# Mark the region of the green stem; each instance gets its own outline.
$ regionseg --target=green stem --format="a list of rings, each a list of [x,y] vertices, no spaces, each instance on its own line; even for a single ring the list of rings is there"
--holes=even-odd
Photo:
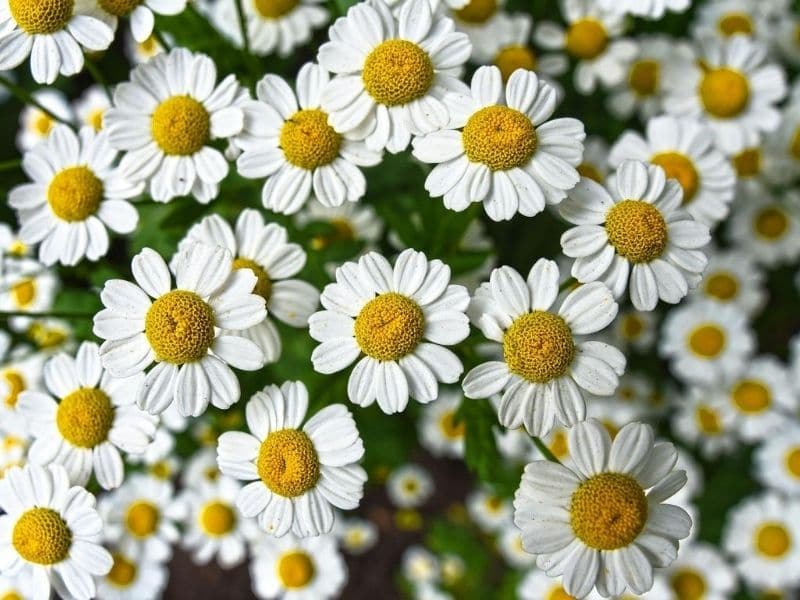
[[[558,459],[539,437],[533,436],[533,441],[537,448],[545,458],[549,461],[554,462],[560,464],[560,461]]]
[[[73,126],[69,121],[58,116],[38,102],[28,91],[13,82],[4,76],[0,75],[0,84],[7,89],[24,104],[28,104],[36,108],[53,120],[66,125]]]
[[[110,89],[102,74],[95,64],[87,58],[84,63],[87,70],[98,85],[102,87],[109,101],[114,100]]]
[[[91,319],[94,317],[94,313],[84,313],[65,311],[42,312],[38,313],[34,312],[16,311],[0,311],[0,321],[6,320],[17,317],[42,318],[73,319],[77,320],[82,319]]]
[[[1,162],[0,163],[0,172],[5,171],[18,169],[21,165],[21,159],[13,159]]]
[[[250,57],[250,44],[247,29],[242,0],[237,0],[235,1],[239,26],[243,42],[243,48],[245,53]]]

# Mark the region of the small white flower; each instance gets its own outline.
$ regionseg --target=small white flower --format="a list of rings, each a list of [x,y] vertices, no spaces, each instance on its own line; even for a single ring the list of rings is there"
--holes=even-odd
[[[650,311],[638,311],[633,308],[620,312],[613,324],[613,337],[615,344],[621,348],[631,348],[640,352],[645,352],[651,348],[657,336],[657,315]]]
[[[378,528],[374,523],[368,520],[355,517],[346,519],[339,518],[335,525],[333,533],[337,538],[342,548],[352,555],[356,556],[364,554],[374,547],[378,540]]]
[[[506,0],[443,0],[439,2],[441,12],[452,19],[457,30],[467,34],[472,45],[471,59],[478,64],[484,64],[492,60],[500,48],[500,43],[511,34],[511,29],[514,21],[519,19],[522,15],[517,15],[513,18],[503,11]],[[530,37],[530,27],[528,27],[528,37]]]
[[[485,533],[496,533],[512,523],[512,506],[510,500],[497,495],[486,489],[480,488],[468,494],[465,502],[468,515]]]
[[[403,575],[407,580],[416,585],[427,584],[438,582],[441,576],[440,562],[437,556],[436,556],[422,546],[414,545],[409,547],[404,551],[402,559],[402,571]]]
[[[431,403],[424,406],[422,415],[418,423],[420,444],[435,456],[440,457],[463,458],[465,441],[465,423],[455,415],[463,399],[461,392],[449,389],[442,389],[438,399]]]
[[[97,592],[97,597],[106,600],[159,600],[167,584],[169,573],[167,566],[161,562],[157,561],[146,555],[138,556],[123,553],[117,549],[112,550],[113,565],[107,575],[96,578]]]
[[[87,88],[81,96],[73,102],[73,108],[76,119],[80,126],[88,126],[99,132],[103,126],[103,117],[106,110],[111,107],[111,100],[103,87],[99,85],[94,85]]]
[[[503,528],[499,533],[496,539],[497,548],[507,565],[515,569],[524,570],[530,569],[535,566],[536,557],[525,551],[522,545],[522,536],[520,530],[512,523]],[[540,598],[540,596],[521,596],[521,590],[518,590],[519,598],[523,599],[528,598],[531,600]],[[548,598],[545,594],[544,598]]]
[[[130,20],[130,26],[133,37],[137,42],[144,42],[152,35],[154,27],[154,14],[167,15],[177,15],[185,9],[188,0],[97,0],[97,4],[103,19],[115,31],[120,18],[125,17]]]
[[[800,196],[796,190],[790,190],[782,194],[783,198],[773,198],[768,192],[757,195],[747,194],[738,205],[728,224],[727,237],[737,248],[749,254],[756,263],[768,267],[792,263],[800,256],[800,204],[796,204]]]
[[[388,477],[386,483],[386,491],[391,502],[396,506],[403,509],[416,508],[428,501],[434,492],[434,482],[429,472],[419,465],[413,464],[406,464],[393,470]]]
[[[535,569],[530,569],[520,583],[517,589],[517,595],[520,600],[559,600],[571,597],[565,590],[562,576],[551,577],[541,570]],[[599,600],[600,596],[597,592],[593,591],[587,595],[583,596],[582,600]],[[526,553],[527,557],[531,555]]]
[[[690,298],[705,298],[726,305],[732,305],[739,308],[747,314],[752,316],[762,309],[766,300],[765,274],[760,266],[756,264],[752,256],[745,251],[737,250],[711,252],[708,265],[704,273],[702,283],[691,293]]]
[[[30,258],[10,259],[6,258],[3,262],[0,271],[0,310],[6,311],[39,313],[48,311],[52,305],[59,287],[59,281],[55,272],[37,261]],[[12,330],[19,331],[27,330],[33,321],[30,317],[13,317],[9,321]]]
[[[19,121],[19,131],[16,138],[16,145],[21,152],[26,152],[48,137],[59,122],[51,116],[38,108],[27,104],[20,112]],[[72,122],[74,117],[73,110],[67,99],[61,91],[51,88],[44,88],[34,92],[32,96],[38,103],[56,117],[67,123]]]
[[[781,431],[769,437],[761,443],[755,453],[752,472],[756,478],[769,488],[793,497],[800,497],[800,427],[793,421]]]
[[[776,16],[771,14],[770,5],[775,3],[768,0],[712,0],[700,5],[691,25],[692,36],[697,40],[713,37],[723,41],[737,35],[745,36],[770,44],[774,42],[772,38],[774,26],[771,17]]]
[[[720,397],[707,388],[699,387],[692,387],[687,391],[673,394],[671,399],[674,410],[671,421],[671,428],[674,436],[688,445],[696,447],[702,456],[708,459],[714,459],[722,455],[730,454],[737,446],[736,433],[733,426],[735,415],[726,399]]]
[[[155,56],[166,51],[161,45],[154,35],[149,36],[147,39],[138,43],[130,32],[126,32],[124,38],[126,55],[132,64],[137,65],[147,62]],[[172,37],[165,33],[164,36],[168,42],[172,42]]]
[[[45,357],[40,353],[35,353],[25,356],[16,356],[13,352],[11,356],[3,356],[0,368],[0,429],[27,438],[29,431],[29,424],[26,418],[19,410],[20,395],[28,391],[38,391],[42,389],[42,368]]]
[[[698,542],[687,545],[681,549],[678,557],[672,565],[663,571],[667,596],[660,596],[652,595],[654,600],[662,597],[666,600],[680,600],[695,597],[700,593],[702,598],[720,600],[732,597],[737,588],[737,581],[735,572],[714,546],[706,543]]]

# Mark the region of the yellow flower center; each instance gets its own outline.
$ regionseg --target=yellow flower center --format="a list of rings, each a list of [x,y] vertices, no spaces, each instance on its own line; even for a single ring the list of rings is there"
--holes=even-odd
[[[24,512],[17,521],[12,531],[12,544],[20,556],[26,561],[42,565],[50,565],[59,563],[66,559],[72,544],[72,532],[65,521],[57,511],[49,508],[41,508],[37,507]]]
[[[372,50],[364,62],[362,78],[366,90],[377,103],[392,106],[404,105],[424,96],[430,88],[434,80],[434,67],[429,55],[419,46],[407,40],[393,39],[383,42]]]
[[[145,500],[139,500],[131,504],[128,509],[125,520],[127,531],[137,538],[144,538],[148,537],[156,532],[161,518],[160,512],[157,506],[150,502]]]
[[[605,227],[609,241],[619,255],[634,263],[644,263],[649,262],[661,256],[667,245],[667,227],[663,215],[655,206],[647,202],[639,200],[623,200],[612,207],[606,215]]]
[[[789,222],[785,213],[778,208],[773,206],[764,208],[757,212],[753,224],[756,234],[769,241],[775,241],[783,237],[787,231],[789,226]]]
[[[537,66],[537,59],[533,50],[526,46],[518,45],[511,45],[500,50],[495,57],[495,65],[500,69],[503,81],[506,82],[514,72],[520,69],[531,71],[535,70]]]
[[[557,584],[551,588],[546,597],[546,600],[576,600],[573,596],[569,595],[564,589],[563,586]]]
[[[670,580],[670,584],[676,596],[677,600],[702,600],[706,591],[706,585],[704,577],[697,571],[690,569],[680,569],[675,572]]]
[[[593,164],[586,162],[580,164],[576,169],[581,177],[585,177],[590,179],[598,183],[602,184],[604,178],[602,172]]]
[[[780,559],[789,551],[792,545],[792,539],[790,533],[783,524],[776,522],[768,522],[759,527],[755,535],[755,545],[758,552],[762,555],[770,559]]]
[[[450,440],[460,440],[464,438],[465,432],[465,423],[463,419],[456,419],[455,411],[447,411],[439,418],[439,426],[444,437]]]
[[[5,370],[2,375],[8,387],[8,393],[3,400],[7,407],[12,409],[16,407],[20,393],[27,388],[25,380],[20,372],[13,370]]]
[[[642,319],[637,314],[628,314],[623,316],[621,324],[621,331],[624,338],[629,341],[633,341],[640,337],[645,330],[645,325]]]
[[[257,470],[261,479],[272,492],[290,498],[300,496],[316,485],[320,475],[320,466],[318,456],[311,439],[302,431],[291,429],[272,431],[261,444],[257,461]]]
[[[770,391],[762,382],[754,380],[745,380],[736,384],[731,393],[731,398],[735,406],[741,411],[747,413],[760,413],[767,409],[771,404],[771,395]]]
[[[311,247],[315,250],[322,250],[337,242],[353,242],[356,238],[355,230],[350,222],[345,219],[337,218],[329,220],[328,224],[333,230],[328,234],[314,236],[311,240]]]
[[[754,29],[752,20],[748,14],[740,12],[732,12],[724,15],[720,18],[717,25],[720,33],[727,37],[730,37],[736,34],[752,35]]]
[[[136,8],[141,4],[143,0],[98,0],[100,7],[112,15],[120,17],[129,15]]]
[[[48,202],[54,214],[61,219],[68,222],[82,221],[96,212],[104,195],[104,187],[102,181],[88,168],[84,166],[77,166],[64,169],[55,175],[51,181],[47,191]]]
[[[15,591],[7,591],[1,598],[0,596],[0,600],[23,600],[25,599],[21,596]]]
[[[230,504],[219,501],[213,501],[204,505],[201,509],[199,515],[199,522],[201,527],[206,534],[210,536],[223,536],[229,533],[234,529],[237,520],[235,512]]]
[[[288,552],[282,555],[277,562],[277,572],[279,580],[285,588],[292,589],[298,589],[306,587],[312,580],[315,575],[315,565],[310,556],[305,552],[299,549]]]
[[[717,325],[712,323],[708,323],[699,326],[692,330],[688,337],[688,345],[690,350],[699,357],[709,359],[714,358],[722,352],[726,343],[726,335],[724,330]]]
[[[422,339],[425,329],[425,323],[423,311],[417,303],[405,296],[394,292],[379,295],[366,303],[357,316],[354,326],[355,339],[364,354],[380,361],[395,361],[413,351]]]
[[[685,205],[691,202],[698,191],[700,177],[693,163],[686,155],[676,152],[665,152],[657,154],[651,158],[651,163],[661,167],[664,171],[667,178],[677,180],[680,184],[683,190],[683,204]]]
[[[202,103],[187,95],[174,96],[160,103],[156,108],[152,116],[151,125],[151,131],[154,139],[162,151],[168,155],[188,156],[194,154],[204,147],[210,138],[210,115]]]
[[[240,257],[233,260],[233,269],[250,269],[257,279],[253,292],[268,301],[270,300],[272,291],[272,281],[264,268],[263,268],[254,261],[250,259]]]
[[[697,424],[701,432],[707,435],[719,435],[723,430],[719,414],[714,408],[702,405],[697,408],[695,416]]]
[[[27,253],[29,249],[27,244],[18,239],[14,239],[9,245],[7,249],[7,252],[12,255],[21,257]]]
[[[299,4],[299,0],[254,0],[254,5],[258,13],[265,19],[277,19],[291,12]]]
[[[800,479],[800,446],[796,446],[787,451],[786,460],[786,466],[790,474],[796,479]]]
[[[471,162],[482,163],[494,171],[507,170],[520,167],[528,163],[537,149],[537,137],[535,127],[529,118],[519,111],[505,106],[488,106],[477,111],[468,120],[462,132],[462,140],[466,155]]]
[[[36,299],[36,284],[34,279],[23,279],[11,286],[10,291],[11,296],[16,306],[20,308],[26,308]]]
[[[106,109],[95,109],[88,114],[86,120],[87,124],[91,126],[95,131],[101,131],[103,124],[103,117]]]
[[[575,355],[575,346],[570,328],[561,316],[544,311],[534,311],[518,317],[505,332],[503,342],[504,359],[511,372],[531,382],[544,383],[562,376],[566,373]]]
[[[589,18],[576,21],[572,24],[568,30],[566,36],[566,49],[573,56],[579,59],[590,60],[594,59],[600,55],[606,48],[609,40],[607,32],[603,24],[595,19]]]
[[[761,172],[762,160],[762,154],[759,147],[748,148],[733,157],[733,165],[737,173],[740,178],[748,178],[756,176]]]
[[[713,116],[722,119],[727,119],[735,117],[742,113],[749,103],[750,89],[749,83],[743,74],[736,70],[724,67],[708,70],[701,79],[699,91],[702,102],[707,112]]]
[[[738,295],[739,285],[738,280],[733,274],[724,271],[720,271],[712,274],[705,279],[705,290],[708,295],[723,301],[730,301]]]
[[[570,522],[576,536],[588,546],[598,550],[612,550],[625,547],[632,543],[643,529],[647,520],[648,508],[646,496],[641,486],[630,476],[618,473],[605,472],[594,476],[580,484],[572,496],[570,508]]]
[[[418,511],[411,509],[401,509],[396,512],[394,518],[397,529],[401,531],[419,531],[423,524],[423,517]]]
[[[557,430],[553,435],[548,447],[555,457],[560,460],[566,458],[569,454],[568,439],[566,433],[562,430]]]
[[[658,90],[660,78],[660,65],[657,61],[646,59],[644,60],[636,61],[632,66],[629,73],[629,84],[631,88],[639,97],[648,97],[654,95]]]
[[[9,0],[8,5],[12,18],[23,30],[32,35],[39,34],[52,34],[63,29],[73,16],[74,0]]]
[[[205,356],[214,339],[214,317],[211,307],[192,291],[174,290],[163,295],[154,302],[148,311],[145,321],[145,334],[158,359],[175,364],[182,364],[199,360]]]
[[[280,145],[288,162],[303,169],[310,170],[329,164],[338,157],[342,137],[328,123],[328,117],[326,113],[317,109],[309,109],[296,112],[283,126],[280,133]]]
[[[72,445],[82,448],[92,448],[107,440],[109,432],[113,423],[115,413],[114,408],[109,398],[102,390],[94,388],[80,388],[65,396],[59,403],[56,415],[56,424],[63,438]]]
[[[172,472],[172,468],[170,464],[167,460],[160,460],[150,466],[149,471],[150,474],[159,479],[166,480],[170,479]]]
[[[147,56],[151,56],[156,54],[160,48],[160,46],[155,36],[151,35],[145,40],[137,44],[139,52]]]
[[[49,349],[61,346],[68,338],[70,332],[58,327],[50,327],[41,323],[33,323],[26,333],[27,337],[37,345],[40,349]]]
[[[409,478],[404,480],[402,484],[402,488],[406,493],[410,494],[414,494],[418,491],[419,487],[418,480],[411,478]]]
[[[498,11],[498,4],[497,0],[470,0],[469,4],[458,10],[454,11],[455,17],[461,21],[472,24],[479,24],[487,21]]]
[[[800,126],[795,131],[790,143],[788,151],[795,159],[800,160]]]
[[[135,580],[137,573],[137,567],[135,563],[119,553],[112,553],[113,563],[111,569],[107,575],[107,580],[113,585],[119,588],[125,588],[131,585]]]
[[[50,133],[54,126],[54,120],[50,118],[46,113],[38,112],[36,117],[33,122],[33,130],[42,137],[46,137]]]

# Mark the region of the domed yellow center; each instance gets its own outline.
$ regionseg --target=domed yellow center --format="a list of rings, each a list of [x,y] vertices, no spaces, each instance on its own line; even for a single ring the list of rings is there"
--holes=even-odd
[[[566,458],[569,454],[568,439],[566,433],[562,430],[557,430],[553,435],[548,445],[549,450],[553,453],[554,456],[560,460]]]
[[[112,553],[113,563],[111,569],[106,577],[111,584],[119,588],[126,588],[130,586],[136,578],[137,572],[137,567],[135,563],[119,553]]]
[[[101,131],[103,124],[103,120],[105,109],[96,109],[87,115],[86,119],[86,123],[92,127],[96,131]]]
[[[729,119],[737,116],[743,112],[749,103],[750,93],[749,83],[745,76],[737,70],[723,67],[709,70],[702,77],[699,88],[699,93],[705,109],[710,115],[722,119]]]
[[[27,34],[52,34],[63,29],[67,25],[73,14],[74,0],[9,0],[8,5],[12,18]]]
[[[231,532],[234,528],[236,524],[236,515],[233,508],[230,504],[219,501],[213,501],[204,505],[201,509],[198,517],[200,526],[205,533],[210,536],[223,536]]]
[[[563,586],[557,584],[551,588],[546,597],[546,600],[576,600],[573,596],[569,595],[564,589]]]
[[[342,137],[328,123],[328,117],[326,113],[317,109],[309,109],[296,112],[283,126],[280,133],[280,145],[288,162],[303,169],[312,170],[331,163],[338,157]]]
[[[746,13],[738,12],[731,12],[722,16],[718,21],[718,28],[721,34],[728,37],[738,34],[752,35],[754,29],[752,19]]]
[[[534,71],[537,66],[537,59],[533,50],[526,46],[518,45],[513,45],[502,48],[495,57],[494,63],[500,69],[503,81],[507,81],[513,73],[519,69]]]
[[[714,409],[710,407],[701,405],[697,408],[695,416],[698,427],[701,432],[707,435],[719,435],[723,430],[719,413]]]
[[[233,269],[249,269],[253,272],[257,279],[253,292],[268,301],[270,300],[272,291],[272,281],[265,269],[259,265],[254,260],[239,257],[234,260],[233,265]]]
[[[462,8],[454,11],[455,17],[461,21],[472,24],[480,24],[489,20],[498,10],[498,4],[497,0],[471,0],[468,4]]]
[[[33,130],[41,137],[46,137],[52,130],[55,125],[54,120],[44,113],[38,112],[32,123]]]
[[[154,534],[157,530],[161,517],[158,507],[146,500],[140,500],[131,504],[127,511],[125,519],[126,527],[129,533],[138,538],[145,538]]]
[[[576,169],[581,177],[585,177],[602,184],[604,178],[602,173],[599,168],[595,165],[587,162],[583,162]]]
[[[609,40],[607,31],[601,22],[590,18],[575,21],[569,28],[566,35],[566,49],[572,56],[579,59],[590,60],[597,58],[606,49]]]
[[[277,563],[277,572],[279,580],[285,588],[292,589],[298,589],[306,587],[312,580],[315,574],[315,566],[310,556],[305,552],[299,549],[283,554],[279,559]]]
[[[20,308],[26,308],[36,299],[36,284],[34,279],[23,279],[11,285],[10,292],[11,296],[16,306]]]
[[[725,301],[729,301],[738,295],[739,287],[738,279],[733,274],[723,271],[719,271],[711,274],[705,279],[704,287],[707,294],[719,300]]]
[[[792,546],[792,539],[790,534],[786,527],[782,524],[777,522],[768,522],[759,527],[755,534],[755,545],[758,552],[769,559],[779,559],[785,556]]]
[[[735,155],[732,160],[735,169],[739,178],[749,178],[757,176],[761,172],[762,164],[762,154],[759,147],[748,148]]]
[[[655,206],[647,202],[639,200],[623,200],[612,207],[606,215],[605,228],[610,242],[618,254],[634,263],[646,263],[660,257],[666,248],[668,236],[666,223],[662,214]]]
[[[102,390],[94,388],[80,388],[65,396],[59,403],[56,415],[56,423],[59,431],[64,439],[72,445],[82,448],[92,448],[107,440],[109,432],[113,423],[115,411],[109,398]]]
[[[157,106],[152,116],[151,125],[151,131],[154,139],[162,151],[168,155],[186,156],[193,155],[204,147],[210,139],[210,115],[202,103],[187,95],[170,97]]]
[[[457,419],[454,411],[447,411],[440,416],[439,423],[439,427],[444,437],[449,440],[460,440],[464,438],[465,432],[465,423],[463,419]]]
[[[254,0],[254,5],[258,13],[265,19],[277,19],[289,13],[296,8],[299,3],[299,0]]]
[[[425,329],[425,323],[423,311],[417,303],[402,294],[391,292],[379,295],[366,303],[357,316],[354,327],[355,339],[364,354],[380,361],[395,361],[413,351],[422,339]]]
[[[572,496],[570,507],[570,521],[576,537],[592,548],[599,550],[612,550],[625,547],[632,543],[643,529],[647,521],[648,509],[647,500],[643,489],[632,477],[618,473],[605,472],[594,476],[580,484]]]
[[[629,84],[632,90],[640,97],[646,97],[653,96],[658,90],[660,78],[660,65],[657,61],[645,59],[637,61],[633,64],[629,72]]]
[[[641,317],[635,314],[627,314],[622,317],[621,326],[621,331],[624,338],[629,341],[633,341],[640,337],[645,330],[645,325]]]
[[[290,498],[299,496],[316,486],[320,473],[319,459],[311,439],[302,431],[291,429],[272,431],[261,444],[257,461],[257,470],[260,477],[265,484],[273,493]]]
[[[48,202],[54,214],[61,219],[68,222],[82,221],[96,212],[104,195],[104,187],[102,181],[88,168],[84,166],[66,168],[56,174],[51,181],[47,193]]]
[[[518,317],[505,332],[503,342],[504,359],[511,372],[531,382],[544,383],[562,376],[566,373],[575,355],[575,346],[570,328],[560,316],[544,311],[534,311]]]
[[[770,391],[762,382],[755,380],[745,380],[736,384],[731,392],[731,399],[736,407],[741,411],[747,413],[759,413],[769,408],[771,404],[771,395]]]
[[[523,166],[529,162],[537,147],[537,137],[535,127],[529,118],[519,111],[505,106],[488,106],[477,111],[468,120],[462,132],[462,140],[466,155],[471,162],[482,163],[494,171],[507,170]]]
[[[15,408],[17,404],[20,393],[26,389],[26,383],[21,373],[14,370],[5,370],[2,375],[6,383],[8,389],[8,393],[3,399],[4,404],[9,408]]]
[[[726,335],[724,330],[714,323],[709,323],[698,326],[689,333],[687,341],[690,350],[699,357],[709,359],[717,357],[724,349],[726,342]]]
[[[753,224],[754,231],[759,236],[769,241],[774,241],[783,237],[789,228],[789,222],[785,212],[774,206],[764,208],[757,212]]]
[[[195,293],[182,290],[175,290],[163,295],[154,302],[148,311],[145,321],[145,334],[158,359],[175,364],[182,364],[199,360],[205,356],[214,339],[214,317],[211,307]]]
[[[141,4],[143,0],[98,0],[100,7],[110,14],[120,17],[129,15],[136,8]]]
[[[416,44],[406,40],[392,39],[383,42],[372,50],[365,60],[363,67],[362,78],[366,90],[377,103],[389,106],[395,106],[407,104],[423,96],[427,93],[434,81],[434,68],[430,57],[426,51]]]
[[[701,600],[705,597],[706,587],[705,580],[701,574],[695,570],[683,568],[676,571],[672,576],[670,580],[670,584],[675,594],[677,600]]]
[[[72,532],[65,521],[57,511],[49,508],[40,508],[36,507],[25,512],[17,520],[12,533],[12,544],[19,555],[26,561],[42,565],[50,565],[59,563],[66,559],[72,544]]]
[[[790,474],[796,479],[800,479],[800,446],[795,446],[788,451],[786,455],[786,467]]]
[[[657,154],[651,158],[651,163],[661,167],[664,171],[667,178],[677,180],[680,184],[683,191],[683,205],[688,204],[693,200],[698,190],[700,181],[699,175],[693,163],[686,155],[676,152],[666,152]]]

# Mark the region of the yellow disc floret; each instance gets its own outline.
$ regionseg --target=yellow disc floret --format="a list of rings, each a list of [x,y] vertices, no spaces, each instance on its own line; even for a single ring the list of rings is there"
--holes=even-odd
[[[127,16],[144,1],[142,0],[98,0],[98,3],[102,9],[111,14],[118,17]]]
[[[502,48],[497,54],[494,59],[495,64],[500,70],[502,78],[504,82],[508,81],[512,74],[519,69],[534,71],[537,66],[537,59],[533,50],[526,46],[518,45],[513,45]]]
[[[257,472],[264,483],[273,493],[289,498],[300,496],[315,486],[320,476],[320,466],[318,456],[311,439],[301,430],[285,429],[271,432],[261,444],[257,461]]]
[[[83,165],[62,170],[53,177],[48,188],[47,197],[51,209],[56,216],[67,222],[83,221],[96,212],[104,196],[104,187],[102,181],[88,168]]]
[[[335,160],[338,156],[342,138],[328,123],[328,117],[326,113],[318,109],[299,110],[285,122],[280,133],[280,146],[288,162],[303,169],[312,170],[329,164]]]
[[[17,521],[12,531],[12,544],[19,555],[26,561],[42,565],[51,565],[61,562],[67,558],[72,542],[72,532],[65,521],[57,511],[49,508],[41,508],[37,507],[24,512]]]
[[[660,257],[666,248],[668,239],[666,222],[662,214],[653,204],[640,200],[623,200],[612,207],[607,213],[605,227],[609,241],[619,255],[634,263],[646,263]]]
[[[737,174],[741,178],[749,178],[754,177],[760,174],[762,166],[762,153],[760,147],[752,147],[744,150],[734,156],[732,162]]]
[[[705,581],[702,575],[698,572],[692,569],[677,569],[670,579],[670,584],[678,600],[701,600],[705,597],[706,589]]]
[[[148,311],[145,321],[145,334],[158,359],[175,364],[182,364],[199,360],[205,356],[214,339],[214,317],[211,307],[195,293],[182,290],[175,290],[163,295],[154,302]]]
[[[792,545],[792,539],[790,534],[786,527],[781,523],[777,522],[768,522],[759,527],[755,535],[755,545],[758,552],[762,555],[770,559],[779,559],[786,555]]]
[[[233,265],[233,269],[250,269],[258,279],[252,292],[264,298],[267,302],[270,300],[272,292],[272,281],[265,269],[259,265],[254,260],[239,257],[234,260]]]
[[[701,78],[699,89],[701,100],[707,112],[713,116],[722,119],[729,119],[737,116],[743,112],[749,103],[750,93],[750,87],[748,81],[744,75],[738,71],[733,69],[723,67],[709,70]]]
[[[658,90],[660,78],[660,64],[655,60],[643,59],[635,62],[631,67],[629,73],[629,85],[636,95],[643,98],[653,96]]]
[[[757,212],[753,221],[753,227],[756,234],[760,237],[769,241],[775,241],[783,237],[786,233],[789,227],[789,222],[785,212],[777,207],[773,206],[768,206]]]
[[[560,316],[544,311],[534,311],[518,317],[505,332],[503,342],[504,359],[510,371],[531,382],[544,383],[562,376],[566,373],[575,355],[575,345],[570,328]]]
[[[575,21],[569,28],[566,35],[566,49],[573,56],[580,59],[591,60],[596,58],[606,49],[609,40],[607,31],[601,22],[590,18]]]
[[[112,567],[106,577],[111,584],[119,588],[126,588],[132,584],[136,577],[137,573],[137,567],[135,563],[119,553],[112,553],[113,562]]]
[[[299,549],[283,554],[279,559],[277,563],[277,572],[279,580],[285,588],[292,589],[298,589],[303,588],[309,584],[314,577],[315,573],[315,566],[310,556],[305,552]]]
[[[528,163],[537,149],[537,137],[535,127],[529,118],[521,112],[511,108],[497,105],[485,107],[474,113],[467,122],[462,132],[462,140],[466,155],[471,162],[484,164],[494,171],[518,168]]]
[[[200,526],[205,533],[210,536],[223,536],[231,532],[234,528],[236,524],[236,514],[233,508],[230,504],[219,501],[213,501],[206,504],[201,508],[198,518]]]
[[[625,474],[606,472],[594,476],[580,484],[572,496],[570,507],[570,522],[576,537],[590,547],[599,550],[612,550],[625,547],[632,543],[641,532],[646,524],[648,513],[648,503],[643,489],[636,480]]]
[[[689,333],[687,340],[689,348],[693,353],[702,358],[710,359],[718,356],[723,350],[726,344],[726,335],[724,329],[713,323],[706,323],[698,326]]]
[[[736,408],[745,413],[759,413],[769,408],[771,404],[771,394],[769,388],[760,381],[754,380],[744,380],[737,383],[731,391],[731,399]]]
[[[63,29],[73,16],[74,0],[8,0],[8,6],[13,20],[27,33],[32,35],[39,34],[52,34]]]
[[[10,293],[15,305],[19,308],[26,308],[36,299],[36,284],[34,279],[27,278],[19,281],[10,286]]]
[[[140,500],[132,503],[129,507],[126,514],[125,521],[126,527],[129,533],[138,538],[145,538],[151,536],[157,531],[161,518],[160,512],[157,506],[150,502],[145,500]]]
[[[490,19],[498,10],[498,4],[497,0],[471,0],[462,8],[454,11],[454,16],[459,20],[471,24],[479,24],[484,23]]]
[[[740,12],[731,12],[722,16],[718,21],[718,29],[724,36],[729,37],[738,34],[752,35],[753,31],[753,22],[748,14]]]
[[[652,157],[650,162],[655,165],[660,166],[664,171],[667,178],[677,180],[680,184],[683,190],[683,203],[688,204],[693,200],[698,190],[700,181],[699,175],[692,161],[686,155],[676,152],[665,152],[657,154]]]
[[[157,106],[152,116],[151,125],[151,131],[154,139],[162,151],[168,155],[188,156],[194,154],[204,147],[210,138],[210,115],[202,103],[187,95],[170,97]]]
[[[698,427],[701,432],[708,436],[718,435],[724,431],[718,411],[708,406],[701,405],[696,410],[695,416]]]
[[[445,438],[449,440],[459,440],[464,438],[465,432],[465,423],[463,419],[457,419],[456,416],[455,411],[445,411],[439,419],[439,428]]]
[[[412,352],[422,339],[425,329],[425,323],[423,311],[417,303],[402,294],[392,292],[379,295],[365,304],[357,316],[354,326],[355,339],[363,353],[379,361],[395,361]]]
[[[576,600],[573,596],[569,595],[561,584],[556,584],[550,590],[546,596],[545,600]]]
[[[800,479],[800,446],[793,446],[786,454],[786,467],[791,475],[796,479]]]
[[[711,274],[707,277],[704,283],[705,292],[710,296],[722,301],[730,301],[738,295],[739,285],[738,280],[733,274],[723,271],[719,271]]]
[[[64,397],[59,404],[56,415],[56,424],[61,435],[68,443],[81,448],[92,448],[108,439],[108,434],[113,423],[115,411],[110,399],[102,390],[94,388],[79,388]]]
[[[373,49],[364,61],[362,79],[366,90],[377,103],[389,106],[395,106],[407,104],[423,96],[427,93],[434,81],[434,68],[430,57],[426,51],[416,44],[406,40],[394,39],[385,41]]]
[[[265,19],[277,19],[291,12],[299,4],[299,0],[254,0],[254,5],[259,15]]]

